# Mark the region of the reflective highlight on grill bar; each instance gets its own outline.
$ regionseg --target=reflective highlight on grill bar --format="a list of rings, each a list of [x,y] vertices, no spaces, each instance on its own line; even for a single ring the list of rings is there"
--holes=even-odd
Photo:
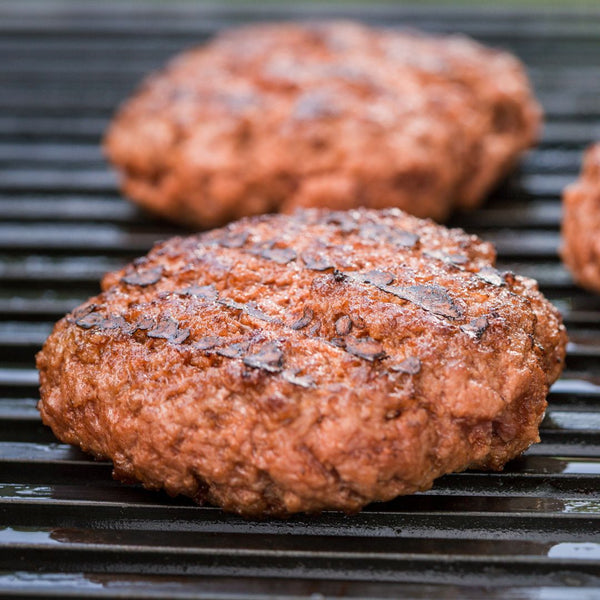
[[[409,25],[440,32],[460,31],[515,52],[526,63],[548,117],[542,144],[526,158],[520,170],[476,213],[455,216],[452,223],[497,244],[500,268],[534,277],[562,313],[570,335],[566,371],[552,389],[539,443],[500,473],[469,472],[444,476],[430,492],[370,506],[354,517],[332,512],[315,517],[298,516],[286,521],[249,521],[180,499],[113,482],[110,466],[58,442],[41,423],[37,410],[37,377],[33,358],[55,321],[97,291],[100,276],[145,253],[154,242],[182,232],[141,213],[119,197],[114,176],[103,163],[97,142],[113,110],[146,72],[163,64],[167,57],[227,25],[251,20],[339,16],[341,7],[280,4],[267,7],[140,4],[84,5],[70,11],[53,1],[24,8],[15,3],[0,6],[1,91],[0,111],[0,596],[53,597],[290,598],[318,597],[592,599],[600,595],[600,298],[577,288],[559,262],[557,252],[561,188],[576,177],[584,145],[600,137],[600,13],[539,15],[532,9],[494,8],[493,18],[482,9],[347,5],[343,14],[377,24]]]

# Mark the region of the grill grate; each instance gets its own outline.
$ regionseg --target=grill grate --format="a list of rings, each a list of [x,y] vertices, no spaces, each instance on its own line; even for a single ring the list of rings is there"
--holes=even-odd
[[[216,510],[111,481],[109,464],[94,462],[73,448],[57,443],[36,412],[37,382],[33,358],[57,318],[97,291],[99,278],[178,230],[143,214],[118,196],[114,177],[103,162],[97,142],[112,111],[146,72],[161,65],[168,56],[201,40],[223,26],[255,19],[341,16],[341,7],[314,4],[257,7],[204,5],[87,4],[83,7],[50,2],[0,5],[0,79],[0,513],[0,593],[17,597],[240,598],[370,597],[381,598],[598,598],[600,591],[600,299],[576,288],[556,257],[561,189],[577,174],[584,145],[600,136],[600,14],[550,13],[544,16],[521,9],[452,9],[349,5],[342,14],[376,23],[417,26],[431,31],[466,32],[485,42],[510,48],[525,60],[549,118],[542,142],[480,212],[455,217],[453,222],[496,243],[502,267],[538,278],[544,292],[561,309],[570,334],[567,369],[551,391],[549,409],[542,426],[542,441],[499,474],[465,473],[445,476],[428,493],[371,506],[352,518],[335,512],[283,521],[249,522]]]

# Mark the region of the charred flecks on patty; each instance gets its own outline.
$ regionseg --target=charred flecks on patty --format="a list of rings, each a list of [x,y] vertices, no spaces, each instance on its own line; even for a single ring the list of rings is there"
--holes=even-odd
[[[547,391],[562,369],[567,338],[559,315],[530,279],[495,271],[493,246],[456,229],[451,230],[394,210],[335,213],[314,210],[242,220],[222,229],[158,244],[146,257],[103,279],[103,292],[60,321],[39,354],[42,417],[60,439],[114,462],[116,477],[218,505],[250,517],[337,509],[354,512],[366,504],[429,488],[437,476],[471,467],[497,469],[538,440],[538,426],[545,411]],[[378,227],[389,233],[381,238],[363,234]],[[314,265],[306,256],[318,256],[318,270]],[[395,235],[414,242],[398,244]]]

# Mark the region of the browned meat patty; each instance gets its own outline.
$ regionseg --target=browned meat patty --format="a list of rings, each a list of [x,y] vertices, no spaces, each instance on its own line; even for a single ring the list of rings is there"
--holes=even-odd
[[[493,246],[457,229],[450,230],[409,216],[397,209],[330,212],[312,209],[295,214],[254,217],[211,232],[158,244],[147,256],[104,278],[103,292],[60,320],[39,355],[42,417],[60,439],[114,462],[116,477],[216,504],[244,515],[278,515],[327,509],[357,510],[366,504],[429,488],[436,476],[470,467],[498,469],[537,440],[549,385],[558,377],[564,361],[566,334],[558,313],[538,291],[535,281],[495,270]]]
[[[212,227],[242,216],[279,211],[290,212],[299,207],[325,207],[335,209],[399,207],[417,216],[444,220],[454,207],[474,207],[538,135],[541,114],[521,64],[510,54],[489,49],[463,37],[435,37],[346,23],[313,25],[281,24],[246,27],[224,33],[208,44],[181,54],[162,72],[150,77],[118,113],[106,136],[105,151],[121,173],[124,193],[148,209],[189,226]]]
[[[596,144],[588,149],[585,156],[582,174],[578,181],[566,188],[563,199],[562,246],[561,251],[563,260],[577,282],[583,286],[593,291],[600,292],[600,144]]]

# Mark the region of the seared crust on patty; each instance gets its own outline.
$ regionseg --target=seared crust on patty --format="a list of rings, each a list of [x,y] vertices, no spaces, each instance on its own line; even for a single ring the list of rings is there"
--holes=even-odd
[[[343,22],[324,24],[278,24],[254,26],[227,31],[209,43],[179,55],[163,71],[148,78],[137,93],[120,110],[106,135],[105,151],[120,172],[124,194],[145,207],[188,226],[211,227],[244,216],[278,211],[291,212],[299,207],[325,207],[335,209],[399,207],[417,216],[444,220],[454,207],[475,207],[523,151],[537,140],[541,113],[520,62],[508,53],[492,50],[464,37],[437,37]]]
[[[357,210],[348,212],[302,211],[293,216],[273,215],[241,220],[225,228],[158,244],[147,256],[104,278],[102,292],[59,321],[39,355],[42,417],[60,439],[113,462],[117,478],[140,481],[147,487],[190,496],[251,517],[337,509],[353,512],[370,503],[429,488],[436,477],[470,467],[498,469],[537,440],[549,385],[561,374],[567,338],[557,310],[538,292],[535,281],[495,270],[493,246],[457,229],[447,229],[391,209],[384,211]]]
[[[561,250],[562,259],[572,274],[576,281],[584,287],[600,293],[600,144],[596,144],[588,149],[585,155],[581,176],[576,182],[565,189],[563,197],[562,245]]]

